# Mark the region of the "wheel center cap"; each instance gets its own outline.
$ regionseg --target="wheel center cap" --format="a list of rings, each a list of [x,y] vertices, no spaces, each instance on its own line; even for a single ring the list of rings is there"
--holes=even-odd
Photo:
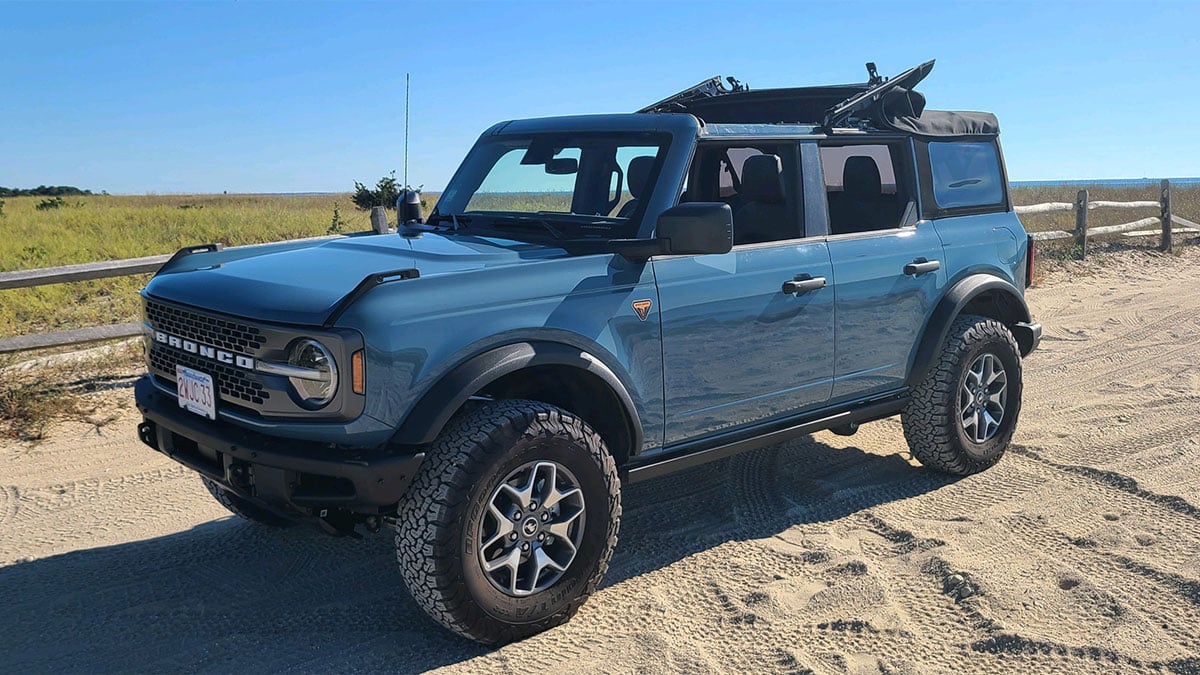
[[[537,533],[540,527],[538,520],[536,518],[530,517],[523,522],[521,528],[523,534],[527,537],[532,537]]]

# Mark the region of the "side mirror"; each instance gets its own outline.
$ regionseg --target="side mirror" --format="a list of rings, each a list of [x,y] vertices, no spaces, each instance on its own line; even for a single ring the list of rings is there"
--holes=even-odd
[[[399,195],[396,205],[397,215],[399,224],[424,222],[421,204],[420,195],[418,192],[411,190],[406,190]]]
[[[678,205],[662,213],[657,220],[656,237],[664,242],[664,248],[668,254],[717,254],[730,252],[733,242],[732,212],[729,205],[721,202],[693,202]]]
[[[548,160],[545,164],[545,172],[550,175],[570,175],[578,172],[578,159],[569,157],[567,158],[556,158]]]

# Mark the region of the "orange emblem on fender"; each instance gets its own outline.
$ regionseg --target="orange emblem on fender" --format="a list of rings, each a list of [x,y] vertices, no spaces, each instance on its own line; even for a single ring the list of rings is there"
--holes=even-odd
[[[640,320],[645,321],[647,318],[652,305],[652,300],[639,300],[633,302],[632,305]]]

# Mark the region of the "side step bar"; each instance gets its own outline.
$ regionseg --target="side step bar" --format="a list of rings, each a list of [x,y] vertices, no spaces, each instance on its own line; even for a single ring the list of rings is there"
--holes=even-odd
[[[784,442],[806,434],[835,427],[862,423],[887,417],[898,413],[907,404],[907,396],[903,395],[882,401],[824,416],[751,437],[723,442],[719,438],[712,447],[702,448],[671,449],[670,457],[628,469],[627,483],[638,482],[752,450]]]

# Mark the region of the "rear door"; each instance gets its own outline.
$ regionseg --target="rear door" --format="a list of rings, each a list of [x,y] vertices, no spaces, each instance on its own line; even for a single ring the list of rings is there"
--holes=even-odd
[[[905,384],[909,360],[927,318],[946,284],[946,268],[938,233],[931,222],[918,222],[911,140],[898,139],[891,141],[854,142],[831,140],[821,144],[821,162],[830,217],[829,251],[836,278],[836,358],[832,400],[843,401],[899,388]]]

